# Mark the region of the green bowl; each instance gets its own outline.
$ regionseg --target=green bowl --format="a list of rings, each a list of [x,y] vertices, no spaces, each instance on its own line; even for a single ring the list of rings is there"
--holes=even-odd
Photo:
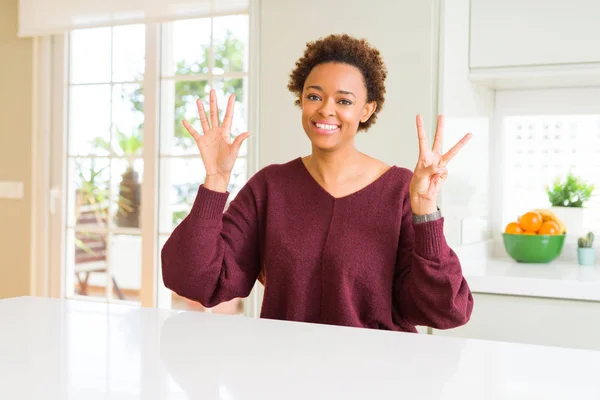
[[[503,233],[503,238],[504,246],[507,252],[515,261],[525,263],[549,263],[558,257],[561,253],[565,239],[565,235],[528,235]]]

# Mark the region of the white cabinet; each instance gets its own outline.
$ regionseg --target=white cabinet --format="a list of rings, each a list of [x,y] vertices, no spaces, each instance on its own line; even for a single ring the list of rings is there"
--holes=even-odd
[[[600,350],[600,302],[594,302],[515,296],[482,294],[474,293],[474,307],[471,319],[465,326],[449,330],[433,330],[433,335],[481,339],[554,346]]]
[[[588,0],[551,1],[543,0],[471,0],[470,33],[470,65],[471,69],[534,66],[552,66],[570,64],[600,63],[600,0]]]

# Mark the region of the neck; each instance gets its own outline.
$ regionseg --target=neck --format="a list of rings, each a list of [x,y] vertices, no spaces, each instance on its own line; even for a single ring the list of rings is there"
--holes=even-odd
[[[360,161],[364,155],[353,146],[348,146],[345,148],[330,152],[321,150],[313,146],[312,153],[306,160],[306,165],[313,175],[323,182],[327,183],[342,182],[356,175],[360,169]]]

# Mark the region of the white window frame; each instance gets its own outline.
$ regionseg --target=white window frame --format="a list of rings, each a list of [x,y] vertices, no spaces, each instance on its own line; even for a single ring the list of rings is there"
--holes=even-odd
[[[517,90],[502,90],[496,91],[495,98],[494,132],[490,141],[490,161],[495,168],[491,168],[491,181],[496,183],[490,186],[491,194],[491,226],[493,234],[494,248],[495,252],[502,252],[503,248],[501,233],[504,229],[503,220],[503,211],[505,207],[504,192],[505,169],[503,165],[506,149],[505,128],[503,122],[505,117],[513,116],[542,115],[546,114],[555,115],[600,114],[600,87],[583,87],[581,88],[564,88]]]
[[[34,141],[32,149],[34,163],[32,171],[32,192],[34,211],[32,221],[31,268],[32,272],[31,293],[38,296],[62,298],[66,295],[65,276],[66,201],[67,197],[66,158],[68,79],[68,34],[34,38]],[[157,191],[159,162],[158,151],[159,119],[160,51],[160,23],[148,23],[146,27],[146,69],[144,77],[144,147],[155,151],[144,151],[143,160],[145,178],[142,187],[142,221],[153,221],[141,224],[142,250],[142,285],[140,295],[141,305],[145,307],[157,307],[160,282],[158,227],[158,195]],[[248,103],[248,130],[253,133],[248,140],[247,169],[249,177],[259,169],[258,145],[259,135],[259,54],[260,44],[258,3],[252,0],[248,14],[249,18]],[[258,283],[250,296],[244,300],[244,313],[248,316],[258,316],[262,295],[261,287]]]

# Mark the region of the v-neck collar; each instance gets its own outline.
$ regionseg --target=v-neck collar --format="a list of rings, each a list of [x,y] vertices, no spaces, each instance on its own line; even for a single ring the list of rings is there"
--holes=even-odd
[[[386,171],[376,179],[362,188],[356,191],[341,197],[335,197],[322,186],[310,172],[304,163],[301,156],[297,158],[297,163],[299,163],[299,167],[302,171],[316,188],[323,194],[329,198],[335,201],[339,201],[352,198],[370,190],[385,180],[398,166],[393,165]]]

